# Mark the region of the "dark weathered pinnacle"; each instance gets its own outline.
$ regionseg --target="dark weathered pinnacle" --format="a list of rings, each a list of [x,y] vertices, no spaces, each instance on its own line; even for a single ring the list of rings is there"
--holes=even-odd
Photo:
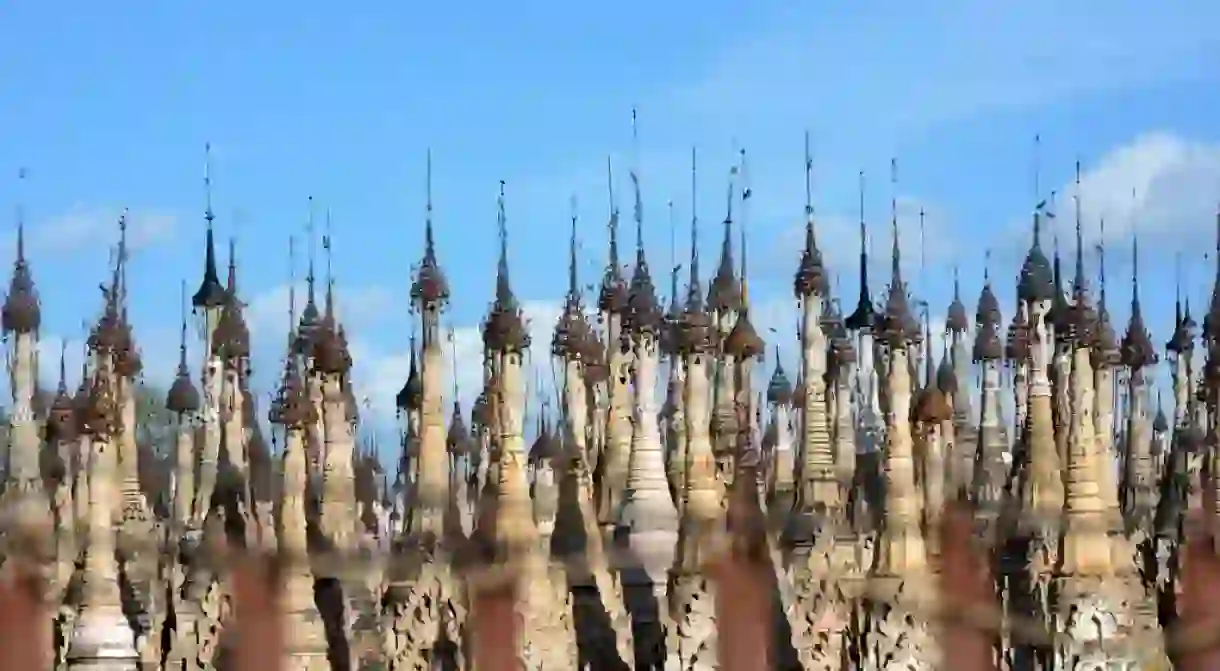
[[[766,396],[768,403],[780,405],[787,405],[791,403],[793,391],[792,385],[783,368],[782,363],[777,350],[776,355],[776,365],[773,373],[767,388]]]
[[[198,411],[201,406],[201,397],[188,372],[181,367],[166,396],[166,410],[181,415]]]
[[[410,357],[408,377],[403,386],[396,396],[396,406],[401,410],[417,410],[421,408],[423,396],[422,380],[419,371],[414,343],[412,346]]]
[[[710,310],[722,313],[734,311],[740,309],[742,300],[740,284],[733,271],[731,251],[727,255],[727,264],[723,256],[717,272],[709,286],[707,303]]]
[[[446,444],[448,452],[456,457],[469,456],[475,449],[463,419],[459,403],[455,399],[446,439]]]
[[[1167,351],[1177,354],[1185,353],[1194,349],[1196,337],[1194,330],[1196,326],[1194,321],[1191,317],[1188,310],[1182,318],[1176,325],[1175,330],[1171,338],[1166,345]]]
[[[1118,340],[1107,311],[1104,308],[1098,311],[1093,334],[1091,357],[1094,367],[1118,365],[1121,361],[1121,350]]]
[[[425,307],[432,306],[442,306],[447,303],[450,295],[448,283],[443,271],[437,262],[430,248],[420,266],[415,280],[411,288],[411,297],[416,303]]]
[[[990,281],[985,285],[980,295],[975,318],[976,325],[981,325],[988,322],[991,322],[997,325],[1001,322],[1002,318],[999,302],[992,288]]]
[[[1025,319],[1021,318],[1021,313],[1017,313],[1008,329],[1005,350],[1005,359],[1011,364],[1015,365],[1028,361],[1030,354],[1030,342],[1029,327]]]
[[[213,352],[227,362],[234,362],[250,357],[250,338],[249,331],[243,316],[240,302],[235,298],[230,298],[223,309],[214,333]]]
[[[998,331],[998,324],[989,320],[980,325],[974,344],[973,353],[973,359],[975,363],[987,361],[997,361],[1003,358],[1004,350],[1003,344]]]
[[[296,367],[292,366],[287,371],[280,390],[281,408],[279,418],[281,424],[289,428],[304,429],[311,427],[315,424],[318,418],[317,408],[309,397],[306,387]]]
[[[958,393],[958,379],[952,368],[952,363],[949,357],[943,356],[936,372],[936,384],[942,393],[949,395]]]
[[[1088,301],[1086,296],[1078,294],[1075,300],[1068,309],[1066,319],[1067,332],[1066,337],[1076,348],[1086,348],[1093,347],[1096,342],[1096,334],[1098,323],[1098,315]]]
[[[920,391],[913,409],[913,414],[915,421],[927,424],[938,424],[952,419],[953,411],[943,391],[934,385]]]
[[[964,304],[956,294],[948,309],[946,320],[946,328],[954,333],[965,333],[969,328],[969,321],[966,308]]]
[[[1052,299],[1055,294],[1053,269],[1051,263],[1042,250],[1039,237],[1040,229],[1040,214],[1034,213],[1035,240],[1025,258],[1021,269],[1017,287],[1018,300],[1030,304]]]
[[[113,391],[110,386],[102,376],[94,376],[88,392],[86,404],[82,408],[83,432],[87,434],[102,437],[111,437],[117,435],[120,427],[119,409]]]
[[[812,221],[811,217],[806,226],[806,239],[799,266],[794,279],[794,292],[798,298],[814,296],[829,297],[829,283],[825,269],[822,254],[816,243]]]
[[[607,270],[606,276],[603,280],[599,294],[598,307],[603,313],[612,314],[620,314],[626,310],[628,299],[626,283],[617,274]]]
[[[896,284],[891,287],[887,298],[886,307],[879,326],[881,338],[892,348],[905,347],[912,339],[912,324],[915,332],[919,332],[918,322],[914,317],[910,309],[905,292],[905,288],[900,284]]]
[[[836,375],[840,372],[836,369],[856,362],[857,357],[854,345],[850,334],[835,302],[828,302],[823,317],[822,326],[830,341],[830,364],[832,369],[827,371],[831,376]]]
[[[1154,365],[1158,362],[1158,355],[1142,317],[1137,303],[1133,310],[1125,333],[1120,346],[1122,364],[1132,369],[1136,369]]]
[[[79,428],[76,419],[76,411],[73,399],[62,386],[52,403],[44,429],[44,438],[49,443],[63,442],[67,443],[76,440]]]
[[[528,349],[531,342],[531,338],[519,310],[515,305],[511,307],[497,304],[484,322],[483,329],[483,338],[485,346],[492,351],[521,353]]]
[[[14,266],[8,294],[0,311],[0,325],[5,333],[35,333],[41,326],[41,310],[39,300],[28,265],[20,255]]]
[[[733,328],[724,341],[724,349],[726,353],[732,356],[738,361],[755,358],[764,352],[765,344],[758,334],[748,316],[748,310],[739,312]]]
[[[552,353],[558,357],[565,358],[580,359],[584,358],[584,351],[591,329],[578,303],[569,303],[561,315],[554,332],[552,340]]]
[[[542,427],[530,449],[528,457],[531,462],[540,463],[551,463],[558,459],[562,453],[560,442],[554,437],[546,423],[543,423]]]
[[[312,356],[315,369],[325,375],[342,375],[347,373],[351,366],[351,361],[345,345],[332,320],[324,319],[317,334],[313,347]]]

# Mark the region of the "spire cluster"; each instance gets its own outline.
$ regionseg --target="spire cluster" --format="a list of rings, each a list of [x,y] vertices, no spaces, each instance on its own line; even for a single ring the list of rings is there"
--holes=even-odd
[[[1029,642],[1015,623],[1028,616],[1058,631],[1077,631],[1096,594],[1174,594],[1184,514],[1208,475],[1206,440],[1220,382],[1219,308],[1208,311],[1206,367],[1198,370],[1189,300],[1179,298],[1169,350],[1174,389],[1169,408],[1150,406],[1158,357],[1140,303],[1137,242],[1132,244],[1131,315],[1120,340],[1111,322],[1103,247],[1096,295],[1088,288],[1078,192],[1075,275],[1065,286],[1057,244],[1051,261],[1041,248],[1054,214],[1044,201],[1034,208],[1033,243],[1022,264],[1011,321],[1004,322],[989,255],[976,307],[968,313],[956,269],[940,352],[935,352],[930,303],[903,272],[896,190],[891,202],[891,270],[883,299],[869,287],[869,244],[861,180],[859,298],[846,318],[818,240],[807,137],[804,242],[792,279],[799,349],[768,361],[749,295],[749,196],[744,156],[730,173],[720,264],[704,295],[692,150],[690,258],[684,270],[673,257],[666,315],[649,267],[638,164],[630,171],[636,240],[634,258],[620,264],[617,203],[611,190],[609,257],[593,323],[580,281],[577,206],[570,221],[566,296],[550,342],[553,382],[541,384],[543,362],[527,361],[533,331],[511,286],[504,182],[497,201],[498,258],[494,298],[483,324],[483,385],[467,417],[453,327],[441,328],[450,297],[434,231],[430,154],[421,259],[408,292],[414,305],[408,371],[396,398],[399,445],[385,464],[374,404],[358,398],[347,328],[338,311],[329,213],[326,218],[324,295],[315,298],[313,207],[310,201],[307,297],[298,317],[295,288],[289,291],[287,342],[279,388],[265,408],[250,386],[251,335],[238,290],[235,245],[231,238],[227,287],[217,283],[209,175],[204,282],[192,298],[183,283],[178,368],[164,399],[172,435],[152,449],[141,416],[130,422],[141,359],[128,316],[126,217],[74,396],[69,391],[64,351],[54,400],[38,400],[37,309],[20,220],[13,287],[4,309],[13,397],[6,491],[18,497],[34,482],[56,528],[55,561],[89,589],[64,599],[76,617],[56,619],[57,667],[77,668],[100,627],[121,632],[106,658],[211,668],[217,627],[196,631],[155,611],[206,614],[218,579],[199,548],[222,546],[283,553],[286,664],[312,670],[345,653],[369,668],[462,667],[466,574],[501,559],[545,569],[517,576],[521,668],[717,666],[715,647],[698,638],[715,629],[703,566],[723,532],[786,597],[778,628],[794,636],[771,639],[783,667],[934,665],[940,657],[917,596],[942,567],[933,535],[955,493],[975,503],[975,528],[988,547],[1001,609],[995,652],[1009,665],[1026,658],[1047,667],[1099,651],[1125,665],[1160,644],[1158,615],[1176,606],[1118,600],[1109,606],[1131,627],[1103,631],[1082,647],[1076,636]],[[203,310],[201,362],[189,363],[188,306]],[[579,618],[569,590],[575,576],[604,618]],[[623,583],[659,596],[645,611],[624,596]],[[1124,547],[1158,559],[1139,571],[1118,560]],[[1042,599],[1016,598],[1011,585],[1049,586]],[[289,284],[295,284],[295,243],[289,243]],[[632,571],[616,561],[625,547]],[[847,578],[853,589],[825,590]],[[264,435],[262,411],[275,427]]]

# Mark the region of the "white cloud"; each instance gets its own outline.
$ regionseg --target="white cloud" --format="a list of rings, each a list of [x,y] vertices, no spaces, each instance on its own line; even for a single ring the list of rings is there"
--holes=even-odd
[[[142,377],[145,382],[164,389],[172,380],[177,370],[179,338],[177,329],[154,327],[135,333],[143,365]],[[58,383],[60,355],[63,351],[68,384],[74,390],[79,382],[79,375],[84,357],[85,342],[81,336],[69,337],[45,333],[40,335],[38,350],[39,376],[45,389],[53,390]],[[190,362],[197,373],[196,361],[193,357]],[[3,387],[7,390],[7,379]],[[189,356],[196,356],[192,350]]]
[[[380,350],[365,340],[358,337],[350,343],[355,364],[354,379],[362,395],[367,396],[373,410],[379,419],[393,417],[395,396],[408,378],[410,354],[406,346],[393,351]],[[550,354],[552,333],[561,311],[561,300],[524,300],[522,307],[532,339],[527,361],[527,385],[543,394],[550,394],[554,388]],[[452,380],[455,372],[461,401],[466,410],[483,389],[483,351],[481,327],[477,325],[454,326],[452,344],[446,347],[447,380]],[[446,390],[446,397],[451,400],[452,392]],[[536,405],[536,394],[530,405]]]
[[[388,341],[368,337],[391,308],[405,310],[394,292],[383,286],[339,287],[336,291],[336,306],[341,321],[349,331],[349,346],[354,362],[353,379],[358,395],[373,415],[373,424],[383,427],[395,417],[395,397],[407,379],[410,359],[408,335]],[[451,401],[452,393],[449,388],[455,373],[461,401],[467,410],[482,389],[482,334],[480,325],[446,323],[445,328],[452,326],[453,340],[445,348],[447,385],[445,395]],[[541,394],[550,395],[554,387],[550,353],[552,333],[561,311],[562,300],[557,298],[553,300],[528,300],[522,302],[522,309],[529,328],[532,340],[527,362],[529,369],[527,379],[531,389],[539,389]],[[281,285],[250,299],[246,314],[256,347],[272,360],[278,360],[283,348],[280,336],[287,333],[288,285]],[[296,287],[298,314],[305,296],[303,283]],[[260,378],[260,384],[271,385],[277,381],[269,375]],[[280,366],[265,364],[263,369],[278,375]]]
[[[931,266],[953,260],[961,250],[957,249],[951,225],[941,208],[908,196],[897,200],[897,222],[899,249],[904,277],[909,281],[915,279],[920,265],[925,263]],[[835,285],[834,294],[844,301],[855,298],[859,265],[860,236],[858,215],[828,213],[815,216],[815,227],[818,245]],[[892,256],[893,232],[891,210],[887,207],[883,217],[874,211],[867,213],[867,242],[869,250],[871,290],[880,291],[889,282]],[[780,264],[775,270],[790,278],[797,268],[804,245],[805,225],[801,223],[787,228],[762,250],[764,259]],[[850,288],[849,296],[840,290],[840,286]],[[921,211],[924,215],[921,227]]]
[[[256,295],[248,300],[245,316],[251,332],[272,339],[277,345],[282,341],[274,340],[275,336],[286,336],[288,329],[289,298],[290,290],[295,290],[296,309],[298,316],[306,303],[306,284],[302,281],[291,287],[287,284],[280,285]],[[348,328],[355,330],[374,325],[376,321],[387,314],[389,310],[405,309],[392,291],[385,287],[372,285],[355,287],[339,286],[335,292],[335,309],[340,322]],[[323,310],[324,288],[319,284],[315,298],[318,302],[318,308]]]
[[[1154,236],[1159,247],[1162,240],[1173,240],[1180,250],[1214,246],[1216,206],[1220,193],[1220,144],[1194,142],[1169,133],[1160,132],[1146,135],[1101,157],[1082,177],[1081,191],[1089,238],[1097,239],[1100,233],[1095,222],[1100,216],[1106,220],[1106,237],[1111,240],[1129,239],[1133,228]]]
[[[36,223],[29,228],[27,242],[31,252],[72,252],[96,245],[113,246],[119,238],[118,222],[121,210],[100,208],[88,209],[76,208],[62,215]],[[128,227],[127,232],[129,248],[133,252],[165,241],[172,238],[177,229],[178,221],[174,215],[165,212],[132,210],[128,212]],[[8,249],[12,248],[12,242],[8,242]]]
[[[354,378],[360,395],[368,400],[377,426],[383,426],[395,416],[394,398],[407,379],[409,368],[409,353],[405,348],[393,351],[380,350],[359,338],[350,343],[355,364]],[[754,298],[751,303],[751,319],[758,333],[767,344],[765,364],[758,369],[755,378],[755,390],[762,393],[775,365],[775,349],[778,345],[785,369],[794,383],[799,369],[799,352],[796,334],[798,314],[795,301],[785,296],[772,296]],[[560,315],[562,302],[557,299],[524,301],[523,310],[529,322],[532,341],[527,362],[527,383],[531,391],[529,405],[536,410],[540,397],[550,399],[554,410],[557,377],[561,372],[552,368],[551,343],[553,329]],[[483,344],[480,326],[463,325],[454,329],[454,343],[446,351],[447,382],[456,374],[462,405],[467,412],[482,389]],[[933,314],[932,318],[933,354],[939,359],[944,328],[944,316]],[[451,400],[452,394],[447,388],[446,399]]]
[[[67,381],[70,391],[74,390],[79,380],[79,375],[84,355],[84,342],[80,339],[66,339],[60,336],[52,335],[41,335],[38,349],[39,369],[40,377],[44,387],[49,390],[54,389],[58,383],[59,363],[62,350],[64,357]]]
[[[1101,239],[1100,220],[1105,219],[1105,240],[1116,253],[1106,257],[1114,269],[1129,268],[1129,245],[1133,231],[1140,232],[1149,250],[1142,262],[1162,266],[1177,251],[1192,256],[1214,250],[1216,241],[1216,209],[1220,194],[1220,144],[1192,140],[1167,132],[1153,132],[1141,136],[1082,165],[1080,196],[1083,241],[1090,256]],[[1057,234],[1065,251],[1074,245],[1074,196],[1078,190],[1072,180],[1058,189],[1055,206],[1057,217],[1048,231],[1048,237]],[[1010,250],[1013,258],[1019,258],[1028,246],[1030,221],[1026,215],[1013,223],[1008,238],[1018,241],[1000,247]]]

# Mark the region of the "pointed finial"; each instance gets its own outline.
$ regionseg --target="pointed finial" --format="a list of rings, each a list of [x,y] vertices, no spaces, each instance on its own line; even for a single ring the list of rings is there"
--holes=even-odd
[[[1220,263],[1220,204],[1218,204],[1216,214],[1216,223],[1217,229],[1216,246],[1218,263]]]
[[[607,155],[607,180],[609,215],[608,221],[609,255],[606,279],[609,281],[614,278],[618,278],[621,271],[618,252],[618,226],[619,210],[614,187],[613,158]],[[609,306],[604,304],[603,308]]]
[[[1138,218],[1135,214],[1136,189],[1132,188],[1132,199],[1133,201],[1131,226],[1132,230],[1132,246],[1131,297],[1131,309],[1132,319],[1139,315],[1142,319],[1138,288],[1139,270],[1139,241]],[[1159,408],[1159,394],[1158,396],[1158,410]]]
[[[180,366],[185,366],[187,351],[187,336],[188,300],[186,279],[182,279],[180,285]]]
[[[633,171],[631,174],[633,185],[635,200],[634,213],[634,219],[636,226],[636,240],[637,264],[639,259],[642,258],[644,252],[643,227],[642,200],[640,192],[638,176]]]
[[[860,242],[859,265],[859,294],[857,304],[853,312],[845,320],[845,326],[852,331],[859,331],[873,328],[876,316],[868,283],[869,243],[865,218],[865,173],[862,169],[858,174],[859,206],[859,232]]]
[[[1175,325],[1181,324],[1183,318],[1182,301],[1182,256],[1181,252],[1176,252],[1174,256],[1175,296]]]
[[[580,293],[577,272],[577,240],[578,206],[577,195],[573,194],[570,198],[570,230],[569,253],[569,277],[568,298],[573,304],[578,300]]]
[[[328,301],[330,300],[329,296],[333,290],[334,281],[333,264],[333,241],[331,233],[332,231],[332,215],[330,207],[327,207],[325,215],[324,226],[324,231],[322,239],[322,246],[325,257],[326,265],[326,280],[328,297]]]
[[[634,199],[633,210],[634,221],[636,225],[637,245],[637,264],[643,253],[643,234],[642,229],[643,221],[642,200],[640,180],[639,149],[637,114],[636,110],[633,106],[632,113],[632,164],[629,175],[632,185]]]
[[[335,317],[334,294],[335,278],[333,268],[333,242],[331,234],[332,226],[331,208],[327,207],[324,222],[324,232],[322,238],[322,248],[325,256],[326,270],[326,285],[324,314],[331,320],[331,326],[335,327]]]
[[[748,309],[748,288],[747,241],[746,227],[744,225],[740,227],[741,251],[741,270],[740,268],[742,305],[743,309]]]
[[[231,297],[236,298],[236,236],[230,236],[228,244],[229,250],[228,272],[227,283],[227,289]]]
[[[806,130],[804,136],[804,163],[805,185],[805,211],[807,218],[812,218],[814,211],[812,196],[813,182],[813,160],[811,155],[810,142],[810,133]]]
[[[726,228],[726,236],[730,235],[727,231],[731,230],[733,206],[735,190],[735,181],[739,171],[739,167],[735,165],[730,168],[727,188],[726,207],[726,217],[724,221]]]
[[[499,193],[497,199],[497,233],[499,244],[499,257],[497,265],[496,294],[496,301],[498,306],[503,309],[509,309],[513,303],[513,298],[509,282],[509,275],[507,243],[507,223],[505,190],[506,184],[504,180],[499,180]]]
[[[891,184],[892,188],[891,203],[892,252],[891,256],[893,276],[896,279],[900,277],[900,250],[899,245],[900,241],[897,214],[897,190],[898,174],[896,158],[891,158]]]
[[[865,173],[862,169],[858,174],[858,204],[860,247],[860,253],[862,292],[866,291],[869,244],[865,214],[866,179]]]
[[[432,178],[432,153],[430,147],[426,151],[426,172],[425,179],[426,201],[426,223],[430,225],[432,219],[433,205]]]
[[[118,227],[120,235],[119,244],[119,252],[118,263],[122,264],[126,259],[126,251],[128,223],[128,219],[130,212],[129,208],[124,207],[120,215],[118,222]]]
[[[1033,226],[1033,238],[1032,247],[1040,249],[1041,243],[1042,219],[1053,220],[1056,218],[1055,209],[1054,205],[1057,192],[1052,190],[1048,199],[1038,199],[1036,196],[1036,204],[1034,209]]]
[[[1132,266],[1131,279],[1132,301],[1132,311],[1134,312],[1139,309],[1138,281],[1139,277],[1139,232],[1137,222],[1133,220],[1132,225]]]
[[[748,296],[747,229],[748,222],[745,213],[747,202],[752,193],[748,179],[748,173],[746,155],[746,151],[743,147],[739,150],[740,158],[740,172],[742,184],[742,191],[741,196],[743,213],[739,230],[742,251],[740,272],[741,280],[742,307],[748,310]]]
[[[211,161],[211,147],[210,142],[205,142],[205,149],[204,184],[205,196],[205,219],[209,229],[212,227],[214,219],[214,213],[212,205],[212,183],[210,175]]]
[[[1076,162],[1075,175],[1075,192],[1074,197],[1075,203],[1076,233],[1076,255],[1075,292],[1079,295],[1084,295],[1087,287],[1084,272],[1082,200],[1081,173],[1081,163],[1079,158]]]
[[[699,264],[697,202],[697,148],[691,147],[691,180],[690,184],[691,190],[690,259],[688,297],[688,309],[697,309],[702,298],[701,289],[699,285]]]
[[[315,273],[316,239],[314,213],[314,199],[311,194],[308,198],[308,208],[306,228],[307,242],[308,247],[307,272],[306,280],[307,284],[307,300],[311,305],[314,301],[315,289]]]
[[[865,214],[865,201],[866,185],[865,170],[860,170],[858,174],[858,208],[859,220],[862,232],[864,230]]]
[[[1101,309],[1104,311],[1106,304],[1106,280],[1105,257],[1105,220],[1103,216],[1099,220],[1099,229],[1100,239],[1096,247],[1099,263],[1099,288],[1100,294],[1099,299]]]
[[[118,221],[119,239],[115,272],[115,283],[116,299],[120,307],[125,311],[126,307],[127,289],[126,283],[128,250],[127,245],[127,237],[129,208],[125,207],[122,211]]]
[[[67,395],[66,376],[66,352],[68,343],[67,338],[62,338],[60,343],[61,347],[59,362],[59,374],[58,393],[62,395]]]
[[[890,167],[892,194],[891,195],[891,211],[892,223],[895,233],[897,229],[897,195],[898,171],[896,158],[892,158]]]
[[[24,190],[25,182],[28,172],[26,168],[20,167],[17,175],[21,197],[18,198],[16,205],[17,240],[16,257],[16,263],[21,264],[26,261],[25,254],[25,244],[24,231],[25,227]]]
[[[613,160],[611,156],[607,156],[606,161],[607,173],[608,204],[612,218],[617,212],[617,207],[614,186]]]
[[[502,244],[506,239],[507,235],[506,228],[506,201],[505,190],[506,184],[505,180],[499,180],[499,192],[497,201],[498,213],[498,234]]]
[[[1081,212],[1081,162],[1078,158],[1075,163],[1075,187],[1073,195],[1073,201],[1075,212],[1075,216],[1078,227],[1082,217]]]
[[[672,282],[671,301],[676,303],[676,291],[679,266],[676,261],[676,247],[677,243],[676,224],[676,217],[673,199],[667,200],[667,211],[669,224],[670,240],[670,251],[672,275]]]
[[[743,210],[745,209],[748,201],[752,196],[752,186],[748,178],[748,170],[746,152],[744,148],[739,149],[740,163],[740,170],[742,182],[742,188],[741,199],[743,202]]]
[[[295,236],[290,235],[288,241],[288,258],[289,292],[288,300],[289,322],[289,330],[290,334],[294,330],[296,325],[295,304],[296,299],[295,288],[295,259],[296,255],[295,244]]]
[[[964,304],[961,299],[960,270],[958,264],[953,265],[953,297],[949,306],[944,325],[944,333],[964,333],[969,330],[969,321]]]

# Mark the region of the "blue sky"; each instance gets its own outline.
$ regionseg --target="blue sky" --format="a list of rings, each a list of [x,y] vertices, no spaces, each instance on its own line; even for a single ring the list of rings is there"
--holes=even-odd
[[[960,263],[970,302],[977,296],[984,249],[994,249],[994,273],[1007,293],[1029,238],[1024,229],[1033,201],[1032,137],[1042,134],[1042,189],[1066,191],[1077,156],[1084,162],[1086,227],[1095,239],[1097,217],[1106,215],[1118,316],[1124,322],[1131,222],[1147,232],[1144,291],[1157,341],[1168,336],[1174,252],[1188,251],[1187,272],[1200,305],[1211,281],[1200,251],[1213,248],[1215,204],[1220,198],[1220,44],[1215,7],[1185,0],[992,3],[946,0],[929,5],[888,0],[864,3],[702,2],[697,5],[629,0],[606,6],[584,3],[285,3],[51,3],[22,0],[0,7],[0,202],[25,205],[34,271],[43,298],[46,339],[78,338],[82,316],[95,314],[118,209],[131,208],[138,247],[132,266],[133,318],[154,378],[172,375],[180,280],[197,285],[202,266],[203,145],[211,141],[218,232],[238,235],[242,293],[250,303],[262,386],[268,385],[283,338],[287,236],[303,234],[307,195],[332,212],[336,275],[366,391],[383,410],[402,374],[410,326],[405,292],[422,237],[425,150],[432,148],[439,251],[454,290],[463,397],[474,394],[473,327],[491,298],[497,181],[506,180],[513,282],[547,341],[554,301],[562,294],[569,199],[578,196],[584,272],[591,280],[604,264],[605,159],[615,155],[625,213],[632,107],[638,107],[646,235],[659,286],[668,286],[669,242],[666,201],[672,199],[679,222],[689,221],[688,152],[698,146],[704,268],[714,266],[727,172],[737,146],[747,148],[755,196],[749,218],[752,289],[764,326],[782,327],[790,358],[788,303],[803,203],[802,133],[812,134],[822,246],[844,275],[839,294],[854,296],[856,172],[868,172],[868,214],[879,249],[888,247],[889,160],[898,158],[904,246],[916,289],[941,313],[949,300],[950,265]],[[928,210],[927,271],[919,275],[914,211]]]

